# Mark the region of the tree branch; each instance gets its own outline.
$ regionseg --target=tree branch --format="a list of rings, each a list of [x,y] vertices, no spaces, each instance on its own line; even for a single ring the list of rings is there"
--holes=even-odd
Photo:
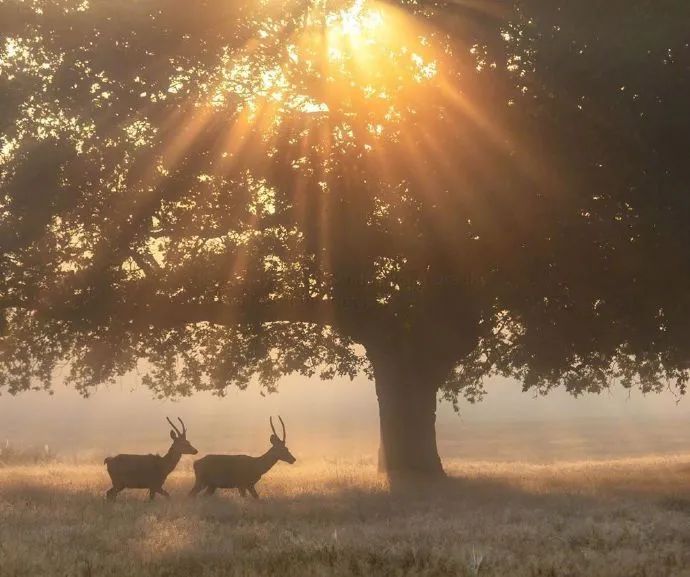
[[[124,300],[113,300],[104,304],[100,302],[97,306],[76,302],[28,303],[0,299],[0,310],[8,308],[19,308],[36,311],[37,315],[46,320],[64,321],[83,320],[90,321],[96,326],[118,322],[128,323],[132,328],[154,326],[169,328],[204,322],[227,326],[279,322],[310,323],[335,326],[337,322],[334,308],[329,301],[313,299],[307,300],[282,300],[246,303],[206,302],[183,301],[178,299],[171,299],[158,295],[143,296],[139,294]]]
[[[148,248],[144,248],[141,252],[135,250],[131,252],[131,257],[137,265],[144,273],[148,277],[152,277],[158,274],[161,270],[160,266],[153,256]]]
[[[335,323],[334,310],[328,301],[313,300],[305,301],[273,301],[266,303],[227,303],[217,302],[205,303],[168,301],[159,297],[139,305],[116,307],[112,312],[117,314],[120,318],[128,318],[136,324],[154,324],[158,326],[175,326],[205,322],[229,326],[241,324],[280,322],[298,322],[320,324],[331,324]]]

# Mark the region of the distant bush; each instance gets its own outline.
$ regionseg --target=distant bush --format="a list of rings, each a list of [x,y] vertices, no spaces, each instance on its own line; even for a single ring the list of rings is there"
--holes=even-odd
[[[42,447],[33,446],[25,447],[18,447],[12,444],[7,440],[5,443],[0,445],[0,467],[12,465],[37,464],[57,461],[57,454],[46,444]]]

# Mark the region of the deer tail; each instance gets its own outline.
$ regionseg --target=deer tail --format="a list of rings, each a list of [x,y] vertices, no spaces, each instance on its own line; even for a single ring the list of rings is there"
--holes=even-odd
[[[104,464],[106,465],[110,462],[111,458],[112,457],[108,457],[104,459]]]

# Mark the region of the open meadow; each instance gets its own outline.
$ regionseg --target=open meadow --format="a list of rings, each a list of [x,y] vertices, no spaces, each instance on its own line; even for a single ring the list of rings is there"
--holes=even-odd
[[[690,455],[600,461],[562,462],[548,465],[450,460],[446,466],[452,478],[434,486],[393,488],[375,472],[374,462],[316,461],[278,466],[257,486],[262,501],[243,500],[233,491],[191,501],[185,496],[193,481],[188,461],[167,480],[172,499],[148,502],[145,491],[124,491],[115,503],[105,503],[102,493],[110,486],[103,465],[50,464],[0,467],[0,577],[121,575],[136,576],[332,576],[359,575],[369,577],[415,575],[558,576],[619,577],[690,576]]]

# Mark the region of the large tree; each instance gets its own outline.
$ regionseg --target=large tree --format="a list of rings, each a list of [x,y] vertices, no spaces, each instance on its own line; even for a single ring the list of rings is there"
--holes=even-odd
[[[389,471],[442,474],[435,438],[436,398],[477,400],[484,394],[483,379],[495,373],[513,376],[542,393],[561,385],[571,392],[598,391],[615,381],[654,392],[669,386],[684,394],[690,366],[690,237],[689,142],[690,51],[686,37],[690,11],[684,1],[613,0],[607,3],[530,0],[521,3],[213,0],[89,0],[0,0],[0,385],[11,393],[51,384],[57,365],[68,362],[71,382],[83,392],[139,367],[148,385],[163,396],[247,386],[254,379],[271,391],[284,373],[354,376],[364,370],[374,379],[380,408],[382,456]]]

